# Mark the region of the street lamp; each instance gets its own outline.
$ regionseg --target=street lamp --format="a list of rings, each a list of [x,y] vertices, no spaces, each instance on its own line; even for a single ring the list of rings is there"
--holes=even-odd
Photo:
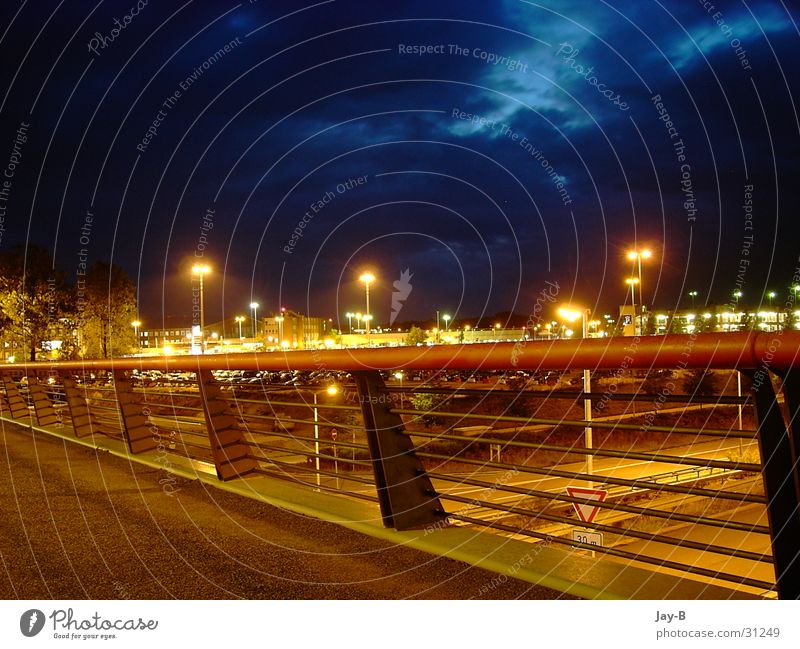
[[[257,311],[259,307],[259,303],[254,301],[250,303],[250,307],[252,311],[253,331],[253,338],[256,339],[257,337]]]
[[[133,326],[135,334],[136,344],[136,346],[137,350],[140,346],[139,329],[142,323],[138,320],[134,320],[131,324]]]
[[[355,317],[357,322],[357,326],[356,331],[358,332],[361,328],[361,322],[363,315],[359,312],[358,312],[354,314],[354,318]]]
[[[691,297],[692,301],[692,307],[693,311],[696,307],[695,302],[695,300],[698,295],[698,291],[694,290],[691,291],[687,294]]]
[[[239,333],[239,337],[241,341],[243,338],[242,328],[242,324],[246,317],[242,316],[235,316],[235,321],[238,325]]]
[[[319,422],[318,409],[318,391],[313,391],[313,413],[314,425],[315,447],[315,457],[316,479],[318,489],[321,485],[320,464]],[[339,393],[338,386],[332,384],[326,388],[325,392],[330,396],[334,396]]]
[[[202,343],[201,348],[201,352],[204,352],[206,343],[204,328],[204,276],[212,271],[208,264],[195,264],[192,268],[193,275],[199,276],[200,323],[200,332]]]
[[[345,314],[345,315],[348,321],[348,329],[350,334],[352,334],[352,318],[353,318],[355,314],[349,312]]]
[[[586,308],[563,307],[558,310],[559,315],[569,322],[573,322],[579,318],[582,318],[582,335],[584,339],[588,338],[588,330],[590,314],[590,309]],[[583,390],[585,395],[591,394],[591,377],[590,370],[584,368],[583,375]],[[584,398],[584,416],[586,423],[591,422],[592,416],[592,407],[591,398]],[[584,428],[585,434],[585,447],[588,451],[592,449],[592,429],[589,424]],[[590,477],[593,472],[593,456],[589,453],[586,457],[586,472]],[[589,487],[592,488],[592,482],[590,478]]]
[[[451,320],[451,316],[445,313],[442,317],[445,323],[445,327],[446,331],[449,331],[449,321]]]
[[[370,283],[374,282],[376,278],[371,272],[364,272],[358,279],[365,284],[366,313],[368,316],[370,312],[369,297],[369,291]],[[365,317],[366,323],[367,321],[366,328],[367,344],[369,344],[370,338],[369,320]]]
[[[772,308],[773,304],[773,300],[776,296],[777,295],[775,291],[769,291],[767,294],[768,299],[770,308]]]

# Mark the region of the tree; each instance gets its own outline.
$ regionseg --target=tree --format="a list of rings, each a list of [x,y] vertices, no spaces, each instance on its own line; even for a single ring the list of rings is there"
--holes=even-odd
[[[717,376],[712,372],[702,368],[697,368],[690,371],[688,376],[684,380],[682,386],[685,393],[690,395],[703,396],[711,396],[717,394]]]
[[[48,251],[33,245],[16,247],[0,256],[0,326],[2,326],[4,342],[8,342],[12,349],[22,349],[31,361],[35,361],[37,352],[43,349],[45,341],[55,339],[58,334],[60,320],[67,313],[68,303],[63,274],[55,270],[52,258]]]
[[[136,342],[134,330],[131,325],[137,315],[135,287],[128,275],[118,266],[97,260],[89,269],[84,280],[79,278],[78,287],[77,319],[82,340],[81,344],[83,356],[91,358],[99,357],[106,358],[130,353]]]
[[[419,344],[423,344],[427,341],[427,336],[424,331],[420,327],[412,326],[408,333],[405,337],[404,341],[406,345],[411,346],[415,346]]]

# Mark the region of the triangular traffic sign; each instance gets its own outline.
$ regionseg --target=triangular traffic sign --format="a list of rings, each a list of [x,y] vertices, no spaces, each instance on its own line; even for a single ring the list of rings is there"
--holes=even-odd
[[[566,489],[569,496],[581,498],[603,502],[608,494],[607,490],[576,487],[567,487]],[[583,522],[590,523],[593,521],[600,507],[587,504],[573,502],[572,504],[578,516]]]

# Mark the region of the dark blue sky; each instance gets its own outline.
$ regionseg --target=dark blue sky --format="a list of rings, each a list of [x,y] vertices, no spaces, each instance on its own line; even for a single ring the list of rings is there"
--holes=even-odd
[[[74,276],[82,248],[91,259],[112,259],[137,279],[144,318],[152,323],[166,316],[190,318],[189,269],[196,253],[216,269],[206,286],[207,320],[245,313],[252,298],[267,312],[281,305],[329,317],[364,308],[357,273],[368,266],[380,277],[372,292],[376,322],[389,321],[392,283],[408,267],[413,287],[399,319],[431,317],[437,307],[464,316],[508,310],[530,314],[546,281],[559,283],[559,298],[610,312],[625,298],[626,249],[635,242],[656,252],[645,268],[645,300],[666,309],[696,289],[701,301],[726,301],[737,286],[755,303],[769,287],[783,294],[798,266],[798,59],[798,11],[780,1],[476,2],[162,2],[5,2],[0,10],[1,95],[0,166],[12,165],[0,249],[28,240],[55,251],[57,264]],[[81,241],[88,210],[93,216],[90,233]],[[306,213],[302,237],[291,238]],[[743,208],[750,185],[752,211]]]

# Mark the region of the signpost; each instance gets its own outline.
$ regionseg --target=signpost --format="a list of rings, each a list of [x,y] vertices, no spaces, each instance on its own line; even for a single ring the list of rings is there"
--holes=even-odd
[[[567,487],[567,492],[569,496],[589,500],[594,500],[599,502],[603,502],[608,494],[608,490],[580,487]],[[573,541],[596,546],[603,547],[603,538],[601,533],[582,529],[572,529],[572,536]],[[580,520],[586,523],[591,523],[595,518],[600,507],[596,505],[572,502],[573,507]],[[590,551],[592,557],[596,556],[594,551]]]

